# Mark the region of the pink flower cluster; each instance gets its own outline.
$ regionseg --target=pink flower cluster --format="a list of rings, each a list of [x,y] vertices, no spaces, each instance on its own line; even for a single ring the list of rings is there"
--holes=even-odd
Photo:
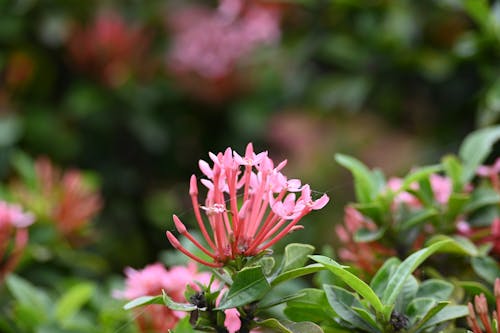
[[[198,272],[195,264],[192,263],[186,266],[173,266],[168,270],[160,263],[155,263],[147,266],[141,270],[137,270],[129,267],[125,269],[126,280],[125,283],[125,290],[121,291],[114,291],[113,297],[131,300],[143,296],[154,296],[161,295],[163,291],[176,302],[183,303],[187,302],[184,295],[188,285],[195,290],[199,291],[200,289],[196,282],[206,286],[210,284],[211,274],[204,272]],[[181,311],[174,311],[163,305],[149,305],[136,319],[141,332],[167,332],[175,327],[179,320],[187,314]],[[225,310],[225,319],[224,324],[230,333],[234,333],[241,328],[241,323],[239,317],[239,312],[235,309]],[[217,288],[217,282],[211,284]]]
[[[0,282],[6,274],[14,270],[18,263],[22,253],[28,241],[28,232],[26,228],[34,222],[35,218],[31,213],[24,212],[20,206],[15,204],[10,204],[4,201],[0,201]],[[12,247],[9,251],[11,241],[13,241]]]
[[[226,76],[233,70],[238,61],[255,49],[258,45],[273,44],[278,40],[280,35],[280,29],[279,25],[280,13],[277,8],[263,5],[256,1],[234,0],[221,0],[217,9],[213,11],[195,7],[186,9],[173,15],[170,20],[174,33],[171,50],[168,57],[169,67],[175,72],[193,72],[203,77],[210,78],[218,78]]]
[[[247,146],[245,155],[241,156],[229,148],[223,153],[209,154],[214,166],[200,159],[199,166],[206,178],[200,181],[208,190],[204,205],[199,205],[197,179],[193,174],[190,183],[190,194],[194,211],[198,224],[207,246],[202,245],[190,234],[177,216],[173,217],[178,232],[186,237],[213,261],[209,262],[198,257],[185,249],[171,232],[167,230],[167,237],[172,245],[191,258],[209,267],[219,267],[238,257],[255,256],[273,245],[287,234],[301,228],[298,222],[313,210],[321,209],[328,203],[329,197],[325,194],[316,200],[312,199],[310,185],[302,185],[298,179],[289,179],[280,172],[287,162],[282,162],[275,166],[272,160],[267,156],[267,152],[255,154],[251,143]],[[203,211],[209,223],[207,228],[200,212]]]

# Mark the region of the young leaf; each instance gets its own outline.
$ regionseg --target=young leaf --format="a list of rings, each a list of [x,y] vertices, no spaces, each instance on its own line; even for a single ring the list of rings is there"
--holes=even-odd
[[[465,139],[459,150],[459,155],[463,162],[463,166],[462,183],[466,183],[470,181],[474,175],[477,169],[484,161],[490,153],[495,142],[500,139],[500,126],[495,126],[493,127],[489,127],[478,130],[468,135]],[[472,6],[471,3],[484,3],[484,1],[467,1],[468,6],[466,7],[470,10],[483,7]],[[474,11],[474,13],[479,13],[479,9],[478,11]]]
[[[234,277],[233,283],[227,293],[222,300],[217,309],[218,310],[223,310],[248,304],[261,298],[269,291],[271,287],[264,274],[261,266],[245,267]]]
[[[135,299],[125,304],[123,307],[125,310],[129,310],[136,307],[143,306],[151,304],[164,304],[163,297],[163,296],[159,295],[161,296],[142,296]]]
[[[426,259],[431,255],[452,241],[448,240],[443,240],[428,247],[415,252],[402,262],[392,275],[387,285],[387,287],[382,297],[382,303],[387,306],[384,311],[384,317],[389,318],[392,311],[392,307],[404,284],[409,275]]]
[[[58,301],[55,308],[55,317],[59,322],[63,322],[69,319],[80,310],[81,307],[90,300],[95,290],[95,285],[88,283],[81,283],[74,286],[67,291],[65,293]]]
[[[298,268],[300,268],[309,260],[308,256],[312,254],[315,249],[312,245],[306,244],[294,243],[290,243],[285,248],[285,252],[281,272],[284,272]]]
[[[360,161],[352,157],[346,155],[340,154],[335,154],[335,160],[340,164],[349,170],[353,174],[355,186],[356,197],[359,202],[364,203],[370,202],[374,195],[376,191],[376,186],[374,178],[371,171]]]
[[[383,312],[383,305],[378,297],[372,289],[363,281],[353,274],[346,270],[344,266],[339,265],[338,263],[331,259],[327,257],[318,255],[312,255],[311,259],[325,266],[329,270],[340,278],[354,290],[370,303],[372,305],[376,312]]]
[[[329,303],[333,310],[345,321],[358,328],[366,331],[375,333],[380,331],[377,325],[373,326],[370,324],[374,321],[364,319],[365,315],[360,315],[359,310],[355,312],[354,308],[363,309],[363,306],[359,300],[351,293],[341,287],[329,285],[324,285],[325,293]]]

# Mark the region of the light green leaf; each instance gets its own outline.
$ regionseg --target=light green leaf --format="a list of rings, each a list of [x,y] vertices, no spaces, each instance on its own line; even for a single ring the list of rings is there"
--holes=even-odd
[[[162,295],[158,296],[145,296],[139,297],[125,304],[123,307],[125,310],[129,310],[136,307],[143,306],[151,304],[164,304],[163,297]]]
[[[332,259],[325,256],[313,255],[311,259],[323,265],[334,274],[340,278],[354,290],[370,303],[372,305],[376,312],[383,312],[383,305],[378,297],[372,289],[363,281],[353,274],[346,270],[344,266],[342,266],[336,262]]]
[[[95,286],[91,283],[80,283],[72,287],[64,293],[64,295],[60,298],[56,304],[55,309],[55,316],[57,320],[61,323],[69,319],[77,313],[83,305],[89,301],[95,290]]]
[[[318,272],[325,269],[324,265],[318,264],[312,264],[307,266],[286,271],[286,272],[279,275],[273,280],[271,282],[271,286],[275,286],[283,282],[302,276]]]
[[[402,262],[392,275],[388,283],[382,298],[382,303],[387,306],[384,311],[384,317],[389,319],[392,307],[404,284],[409,275],[426,259],[431,255],[452,241],[448,240],[443,240],[428,247],[420,250],[411,255]]]
[[[323,330],[317,325],[311,322],[294,322],[282,320],[281,322],[276,319],[272,318],[261,321],[256,322],[256,327],[260,327],[269,328],[274,332],[285,333],[323,333]]]
[[[181,311],[188,312],[193,311],[197,309],[197,306],[190,303],[179,303],[174,301],[169,297],[165,291],[163,291],[162,300],[163,298],[163,303],[169,308],[176,311]]]
[[[352,157],[346,155],[340,154],[335,154],[335,160],[340,164],[349,170],[350,170],[353,175],[354,179],[356,196],[357,200],[361,203],[366,203],[371,201],[375,193],[376,185],[373,177],[371,172],[363,163],[356,159]]]
[[[223,298],[217,309],[218,310],[222,310],[236,307],[248,304],[261,298],[269,291],[271,287],[264,274],[261,266],[256,266],[252,267],[244,267],[234,278],[233,283],[227,293]]]
[[[479,165],[481,165],[491,152],[494,143],[500,139],[500,126],[494,126],[481,129],[471,133],[465,139],[459,150],[459,155],[463,163],[462,183],[464,184],[470,181],[473,177]],[[466,2],[468,10],[474,9],[475,13],[483,12],[483,7],[479,4],[484,4],[484,0],[470,0]],[[473,2],[477,5],[472,6]]]
[[[423,179],[428,177],[430,175],[439,172],[443,170],[443,167],[440,165],[435,165],[431,166],[428,166],[420,168],[414,171],[413,171],[405,177],[401,186],[401,188],[395,193],[398,193],[406,191],[411,188],[411,187],[414,183],[418,182]]]
[[[427,241],[427,245],[434,244],[446,240],[451,241],[447,245],[443,246],[439,252],[454,253],[462,255],[475,256],[479,255],[478,249],[471,241],[466,238],[459,236],[452,236],[452,237],[444,235],[437,235],[432,237]]]
[[[7,287],[11,293],[15,298],[21,305],[40,310],[49,308],[51,302],[47,294],[40,289],[36,288],[36,287],[26,280],[14,274],[11,274],[6,277],[6,283]]]
[[[308,256],[312,254],[315,250],[314,246],[308,244],[292,243],[285,246],[285,252],[281,272],[284,272],[295,269],[300,268],[309,260]]]

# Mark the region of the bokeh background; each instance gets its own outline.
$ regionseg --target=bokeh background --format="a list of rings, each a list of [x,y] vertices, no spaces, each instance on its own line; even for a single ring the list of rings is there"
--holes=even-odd
[[[291,238],[320,245],[335,243],[334,224],[340,222],[344,203],[352,199],[352,181],[349,174],[333,161],[334,152],[348,153],[395,176],[405,173],[413,166],[437,162],[441,155],[455,152],[464,136],[474,129],[496,123],[500,117],[500,2],[481,0],[249,0],[191,1],[159,0],[137,1],[0,0],[0,179],[7,185],[42,155],[62,169],[76,168],[84,171],[87,178],[102,193],[102,211],[92,222],[92,241],[83,245],[99,268],[87,274],[100,277],[121,273],[125,266],[140,267],[157,260],[170,248],[164,232],[173,229],[172,214],[177,212],[188,225],[195,222],[189,206],[188,181],[191,174],[199,174],[198,159],[208,159],[208,152],[219,152],[230,146],[242,154],[247,143],[252,141],[257,151],[267,150],[274,159],[289,159],[284,174],[310,184],[318,196],[325,191],[333,198],[327,211],[307,216],[306,229]]]

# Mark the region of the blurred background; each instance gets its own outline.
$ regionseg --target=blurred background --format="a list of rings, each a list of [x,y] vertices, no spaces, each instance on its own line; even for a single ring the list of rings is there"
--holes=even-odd
[[[389,174],[402,175],[413,166],[437,162],[442,154],[455,152],[463,137],[474,129],[496,123],[500,117],[500,1],[477,0],[222,0],[218,1],[154,0],[142,1],[0,0],[0,174],[4,192],[12,196],[14,184],[34,182],[52,169],[80,169],[86,184],[99,193],[88,213],[92,229],[85,242],[71,241],[94,256],[86,261],[94,269],[88,275],[101,277],[111,273],[121,273],[125,266],[141,267],[158,259],[161,252],[170,248],[164,231],[173,230],[172,213],[179,214],[185,223],[193,225],[187,184],[191,174],[200,174],[196,162],[230,146],[242,154],[247,143],[252,141],[257,151],[267,150],[275,160],[289,159],[284,174],[310,184],[318,196],[327,191],[333,201],[327,212],[311,214],[304,223],[306,229],[292,237],[318,245],[335,242],[333,225],[342,219],[344,203],[352,199],[352,177],[333,161],[336,151],[353,155],[372,167],[380,167]],[[34,248],[35,257],[42,266],[49,258],[42,248]]]

